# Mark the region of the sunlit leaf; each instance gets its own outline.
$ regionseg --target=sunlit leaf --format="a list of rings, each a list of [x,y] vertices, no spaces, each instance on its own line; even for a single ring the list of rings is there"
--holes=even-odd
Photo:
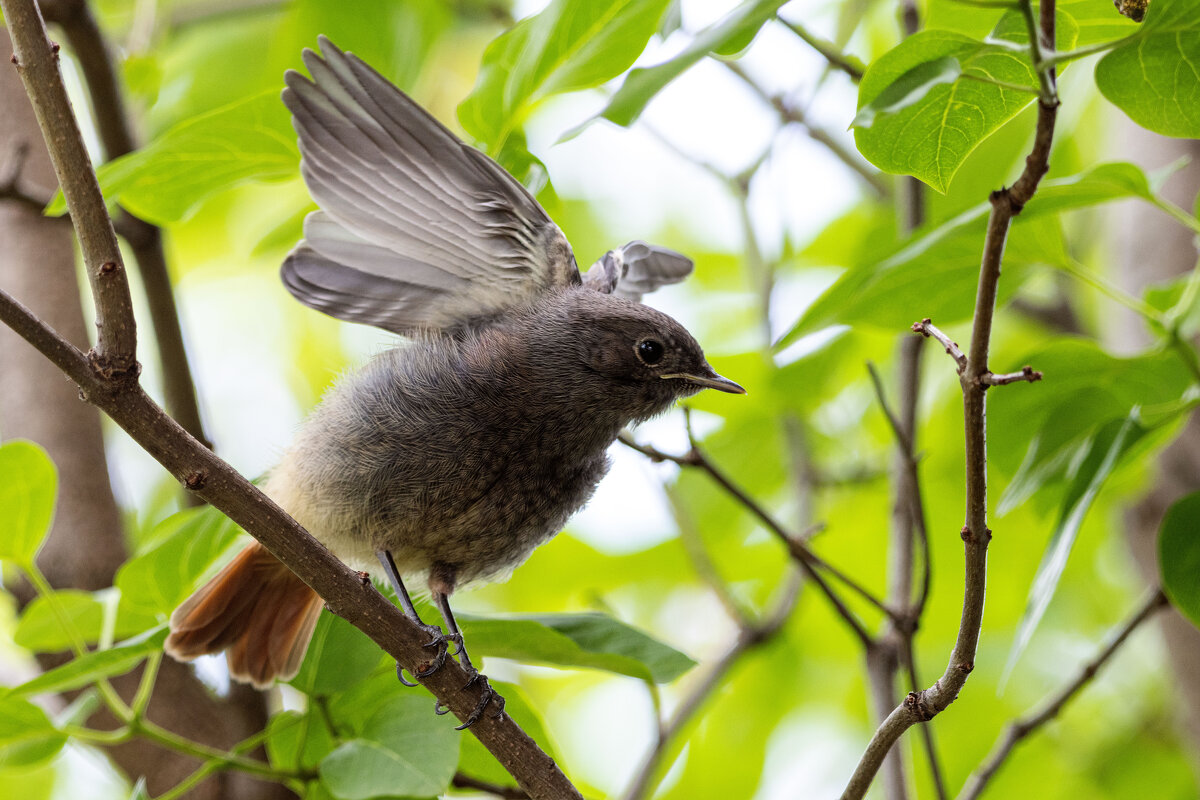
[[[554,0],[545,10],[522,21],[493,41],[485,51],[476,86],[458,109],[459,122],[493,154],[498,153],[513,130],[521,127],[536,103],[553,94],[598,86],[628,69],[657,30],[669,0],[599,0],[583,3]]]
[[[728,54],[743,49],[760,29],[787,0],[753,0],[738,6],[719,21],[698,33],[683,51],[668,61],[650,67],[638,68],[630,73],[602,111],[594,118],[566,134],[563,138],[569,138],[595,119],[603,118],[625,127],[636,121],[654,96],[673,80],[710,53]]]
[[[1039,83],[1027,49],[1019,46],[1028,41],[1022,15],[1012,10],[1001,17],[989,38],[983,41],[946,31],[928,30],[912,36],[871,64],[860,83],[859,112],[854,122],[857,147],[870,162],[886,172],[912,175],[944,193],[955,173],[976,146],[1033,100]],[[1071,19],[1059,14],[1057,30],[1059,49],[1072,48],[1077,32]]]
[[[1111,51],[1097,64],[1095,76],[1097,85],[1105,97],[1120,108],[1141,126],[1164,135],[1191,138],[1200,138],[1200,0],[1155,0],[1148,9],[1144,23],[1125,42]]]
[[[107,202],[121,205],[144,219],[160,225],[184,220],[207,197],[244,181],[278,179],[296,174],[299,156],[294,133],[277,90],[272,90],[178,123],[139,150],[105,164],[96,173]],[[47,209],[48,214],[61,214],[67,210],[61,191]]]
[[[319,619],[299,672],[289,683],[297,689],[310,695],[324,695],[346,690],[367,676],[380,662],[383,653],[375,643],[359,630],[337,615],[323,612]]]
[[[20,565],[31,565],[39,549],[50,529],[57,487],[57,474],[54,465],[41,447],[29,441],[15,440],[0,446],[0,515],[6,528],[0,538],[0,559],[13,561]]]
[[[57,730],[44,711],[23,698],[12,696],[0,696],[0,768],[17,767],[27,767],[45,762],[54,757],[67,741],[67,737]]]
[[[66,632],[49,598],[39,596],[28,605],[22,614],[12,639],[24,648],[37,652],[58,652],[69,648],[73,638]],[[66,589],[55,591],[55,602],[68,619],[73,630],[91,645],[101,638],[104,627],[106,610],[111,602],[119,600],[118,593],[110,589],[94,593]],[[125,638],[144,631],[157,625],[157,618],[125,603],[117,602],[111,635],[116,638]]]
[[[366,723],[360,737],[344,743],[327,756],[320,764],[321,780],[333,796],[345,800],[364,800],[368,798],[401,796],[428,797],[444,792],[454,773],[459,757],[459,734],[454,730],[452,717],[433,715],[428,696],[409,694],[395,697],[378,709]]]
[[[301,769],[310,770],[317,766],[321,760],[333,750],[337,743],[325,723],[317,708],[310,707],[306,713],[288,710],[272,716],[268,725],[265,747],[272,765],[282,769],[297,770]]]
[[[1196,625],[1200,628],[1200,492],[1195,492],[1178,500],[1168,509],[1160,528],[1158,542],[1160,571],[1164,589],[1174,606],[1178,609]]]
[[[594,668],[661,683],[670,682],[693,666],[695,662],[680,652],[602,613],[541,615],[505,619],[496,619],[459,615],[466,641],[473,654],[570,667]]]
[[[197,586],[201,577],[239,536],[240,528],[213,507],[179,512],[158,525],[162,533],[155,532],[155,546],[125,563],[117,572],[115,584],[129,605],[146,613],[169,615]]]
[[[1101,488],[1117,466],[1120,459],[1147,431],[1140,420],[1140,411],[1136,406],[1124,420],[1114,420],[1102,427],[1090,443],[1086,454],[1077,470],[1062,502],[1059,520],[1052,533],[1032,585],[1027,606],[1015,636],[1007,667],[1008,672],[1023,652],[1042,618],[1055,592],[1083,522]]]
[[[50,670],[23,684],[9,690],[9,695],[20,696],[76,689],[94,682],[101,678],[124,674],[134,668],[149,654],[160,651],[167,635],[166,626],[161,626],[105,650],[89,651],[56,668]]]

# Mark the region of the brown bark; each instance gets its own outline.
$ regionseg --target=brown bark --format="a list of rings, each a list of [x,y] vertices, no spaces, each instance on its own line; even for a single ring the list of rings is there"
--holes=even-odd
[[[111,489],[98,410],[80,399],[78,388],[41,354],[8,327],[0,325],[0,434],[5,439],[28,438],[46,449],[59,470],[59,491],[53,528],[37,562],[54,586],[93,590],[108,587],[126,554],[121,515]],[[81,304],[72,227],[67,219],[46,218],[22,202],[0,199],[0,288],[16,297],[79,348],[88,349],[89,339]],[[227,700],[216,700],[185,666],[170,661],[163,663],[148,714],[153,721],[180,734],[224,748],[260,729],[267,719],[263,698],[258,693],[237,691]],[[20,167],[20,184],[48,197],[57,182],[27,95],[14,69],[0,69],[0,165]],[[116,765],[129,776],[145,775],[152,795],[165,791],[199,766],[195,760],[163,750],[142,740],[109,750]],[[233,774],[214,777],[190,794],[189,798],[266,798],[291,796],[280,787]],[[136,688],[136,674],[114,682],[127,701]],[[0,30],[0,52],[11,53],[7,31]],[[89,724],[110,728],[113,720],[97,715]],[[46,664],[61,662],[61,657],[46,659]]]

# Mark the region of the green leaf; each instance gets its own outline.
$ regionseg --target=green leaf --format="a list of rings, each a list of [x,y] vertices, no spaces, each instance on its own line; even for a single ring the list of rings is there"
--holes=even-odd
[[[53,516],[57,486],[57,472],[49,457],[41,447],[30,441],[14,440],[0,446],[0,513],[5,529],[0,539],[0,560],[10,560],[22,566],[32,565],[38,550],[49,532]]]
[[[23,698],[11,696],[0,696],[0,768],[25,767],[43,763],[53,758],[66,743],[67,737],[57,730],[44,711]]]
[[[1164,589],[1174,606],[1200,628],[1200,492],[1195,492],[1178,500],[1168,509],[1160,528],[1158,541],[1161,578]]]
[[[1035,99],[1039,80],[1031,64],[1023,18],[1015,10],[1002,16],[988,40],[982,41],[948,31],[928,30],[910,37],[871,64],[859,86],[859,112],[854,121],[856,142],[862,155],[885,172],[913,175],[944,194],[957,170],[978,144]],[[1058,48],[1071,49],[1078,33],[1072,20],[1059,14]],[[1028,91],[997,85],[1028,87]]]
[[[119,601],[118,593],[111,588],[92,593],[68,589],[55,591],[56,601],[76,631],[91,645],[100,640],[104,628],[106,611],[112,602],[117,601],[116,616],[111,634],[115,638],[125,638],[147,630],[157,624],[157,618]],[[73,641],[65,631],[49,599],[39,596],[25,607],[12,638],[18,645],[35,652],[58,652],[68,649]]]
[[[291,770],[311,770],[319,764],[321,760],[333,750],[336,744],[333,736],[311,703],[308,712],[284,711],[273,716],[268,725],[265,746],[271,764],[277,768]]]
[[[323,612],[319,619],[299,672],[289,683],[297,689],[309,695],[326,695],[347,689],[368,676],[381,661],[382,651],[372,640],[345,620],[331,613]]]
[[[238,538],[240,531],[236,524],[212,507],[179,512],[160,523],[152,538],[155,543],[151,549],[126,562],[117,572],[115,584],[130,607],[145,613],[168,615],[193,591],[213,564]]]
[[[21,685],[9,690],[8,695],[16,696],[65,691],[82,687],[105,677],[125,674],[138,665],[148,654],[160,651],[168,634],[167,627],[163,625],[105,650],[90,651]]]
[[[753,0],[739,5],[719,21],[699,32],[681,53],[667,61],[650,67],[634,69],[625,79],[621,86],[598,115],[565,134],[562,138],[567,139],[579,133],[584,127],[597,119],[603,118],[622,126],[632,125],[655,95],[684,72],[710,53],[727,54],[735,53],[745,48],[765,23],[772,18],[786,0]]]
[[[450,717],[433,715],[427,696],[411,694],[394,697],[378,709],[366,722],[361,737],[344,743],[327,756],[320,764],[320,778],[332,795],[343,800],[364,800],[375,797],[415,796],[420,797],[439,795],[444,792],[453,776],[459,757],[459,738]]]
[[[644,49],[663,16],[669,0],[594,0],[585,3],[554,0],[545,10],[522,21],[493,41],[485,51],[476,85],[457,111],[463,128],[486,145],[492,155],[499,152],[512,131],[521,127],[534,107],[549,95],[599,86],[629,68]]]
[[[1041,620],[1054,594],[1085,517],[1104,483],[1115,469],[1120,459],[1148,430],[1141,422],[1140,409],[1136,407],[1123,419],[1113,420],[1103,426],[1090,442],[1085,455],[1063,499],[1059,518],[1035,575],[1025,610],[1017,631],[1006,669],[1008,674],[1024,650]]]
[[[103,165],[96,172],[107,203],[118,204],[146,220],[161,225],[184,220],[208,197],[244,181],[278,179],[296,175],[299,156],[296,140],[278,91],[274,89],[177,123],[141,149]],[[61,191],[46,209],[47,214],[61,214],[67,210]]]
[[[805,313],[777,345],[781,348],[824,326],[835,323],[862,324],[891,329],[906,327],[918,318],[930,317],[945,325],[967,318],[972,311],[979,261],[990,205],[985,201],[930,229],[921,230],[900,244],[890,244],[881,229],[868,236],[853,237],[856,244],[842,243],[841,250],[850,247],[854,263]],[[1022,270],[1033,263],[1066,267],[1071,260],[1058,226],[1047,219],[1062,212],[1132,197],[1142,199],[1162,208],[1170,204],[1156,195],[1148,177],[1138,166],[1122,162],[1111,162],[1073,176],[1044,182],[1034,198],[1014,221],[1006,254],[1005,270]],[[1019,288],[1019,278],[1001,283],[1002,300]]]
[[[493,688],[505,699],[504,711],[552,758],[557,758],[541,719],[529,704],[520,687],[514,684],[492,681]],[[462,742],[458,770],[474,778],[501,786],[516,786],[515,780],[475,736],[464,736]]]
[[[1169,136],[1192,138],[1200,137],[1200,0],[1155,0],[1148,9],[1145,21],[1128,40],[1108,53],[1097,65],[1095,73],[1096,84],[1107,99],[1120,108],[1133,120],[1145,128]]]
[[[669,683],[696,663],[680,652],[605,614],[583,614],[537,615],[498,619],[458,615],[471,653],[567,667],[595,668],[658,683]]]

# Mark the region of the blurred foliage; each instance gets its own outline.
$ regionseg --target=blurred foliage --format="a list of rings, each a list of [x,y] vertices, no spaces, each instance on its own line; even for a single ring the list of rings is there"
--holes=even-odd
[[[748,387],[748,398],[700,395],[691,403],[698,446],[720,471],[794,535],[820,522],[810,546],[878,597],[886,594],[894,442],[863,365],[871,360],[892,376],[897,338],[926,316],[963,341],[973,305],[990,192],[1016,179],[1029,147],[1038,82],[1019,10],[941,0],[921,4],[922,32],[905,40],[893,4],[870,0],[824,4],[752,0],[712,9],[673,0],[553,0],[517,21],[505,2],[102,0],[93,4],[112,43],[144,148],[99,169],[106,195],[162,226],[216,449],[251,475],[264,470],[332,378],[391,340],[322,318],[291,301],[274,276],[313,205],[297,176],[298,152],[278,91],[320,33],[354,52],[527,183],[573,242],[581,264],[628,238],[654,239],[689,253],[698,267],[686,286],[649,298],[681,316],[710,351],[715,368]],[[990,389],[988,430],[993,539],[983,641],[967,689],[933,724],[943,771],[952,792],[979,764],[1006,723],[1063,683],[1135,604],[1142,587],[1124,545],[1119,509],[1156,481],[1157,458],[1198,402],[1199,361],[1193,348],[1200,282],[1193,273],[1134,297],[1118,287],[1108,203],[1134,201],[1162,210],[1164,223],[1200,232],[1196,212],[1163,199],[1163,174],[1111,159],[1104,134],[1117,114],[1170,136],[1199,135],[1199,0],[1154,0],[1141,27],[1101,0],[1062,0],[1058,22],[1060,65],[1104,53],[1066,72],[1051,172],[1009,233],[991,361],[997,373],[1032,364],[1046,380]],[[740,626],[774,609],[794,566],[754,511],[696,467],[652,463],[622,449],[611,483],[629,497],[601,493],[587,518],[537,551],[509,582],[462,593],[464,631],[519,722],[590,796],[620,796],[661,727],[738,639]],[[131,457],[114,465],[135,486],[129,558],[108,590],[50,590],[32,563],[54,512],[55,468],[33,444],[15,441],[0,448],[0,559],[40,590],[18,616],[4,606],[2,658],[27,668],[34,653],[95,649],[0,695],[0,795],[34,800],[71,795],[81,762],[97,760],[81,725],[104,697],[104,679],[157,659],[167,615],[242,542],[238,528],[210,509],[172,513],[170,480]],[[742,654],[671,741],[653,782],[662,798],[835,797],[873,729],[860,643],[817,590],[807,583],[776,634]],[[305,661],[263,734],[270,766],[314,798],[431,797],[456,773],[507,786],[512,780],[472,736],[456,734],[425,692],[401,687],[387,658],[345,621],[323,614]],[[1195,745],[1181,733],[1181,705],[1159,641],[1143,630],[1089,688],[997,775],[990,794],[1040,800],[1196,797]],[[922,369],[918,445],[931,542],[931,597],[914,644],[922,681],[939,675],[958,629],[962,595],[963,446],[961,396],[951,362],[929,346]],[[925,219],[911,233],[898,223],[900,188],[883,198],[826,151],[815,175],[853,188],[839,196],[795,168],[795,141],[780,133],[789,108],[885,172],[914,175],[927,182]],[[1160,543],[1168,596],[1194,620],[1200,620],[1196,495],[1168,513]],[[870,65],[859,91],[774,18],[777,11]],[[640,429],[635,438],[679,457],[689,448],[679,413]],[[1012,310],[1011,303],[1069,303],[1082,327],[1069,335]],[[912,733],[900,742],[916,797],[935,797],[925,756]],[[647,199],[664,210],[655,225],[617,229],[613,207]],[[1148,345],[1142,353],[1109,346],[1117,313],[1136,316]],[[749,98],[773,121],[767,157],[755,150]],[[832,582],[872,633],[886,622],[876,607]],[[91,685],[74,704],[50,714],[43,693]],[[718,63],[733,57],[766,89],[756,97]],[[798,183],[807,197],[798,221],[777,188]],[[743,153],[691,146],[730,131]],[[89,797],[122,782],[105,763]],[[730,161],[753,166],[743,175],[722,174]],[[713,212],[742,209],[744,227]],[[145,798],[140,783],[116,791]]]

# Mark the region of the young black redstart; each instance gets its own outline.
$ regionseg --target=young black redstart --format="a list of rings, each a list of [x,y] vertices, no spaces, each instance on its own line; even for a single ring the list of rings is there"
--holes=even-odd
[[[282,281],[301,302],[343,320],[371,324],[406,336],[405,341],[339,382],[310,417],[265,486],[265,491],[341,559],[359,569],[381,562],[407,614],[420,623],[400,577],[425,580],[450,634],[428,625],[438,645],[454,639],[464,666],[475,675],[447,600],[458,585],[505,578],[589,499],[609,465],[606,451],[625,425],[650,418],[704,388],[743,394],[743,388],[713,372],[694,338],[675,320],[638,302],[644,293],[685,278],[693,264],[678,253],[636,241],[610,252],[581,276],[567,240],[525,188],[488,157],[466,145],[368,65],[321,38],[322,57],[306,49],[303,57],[312,79],[289,70],[283,95],[299,136],[302,174],[320,209],[305,219],[304,238],[282,264]],[[173,613],[166,651],[181,660],[227,650],[231,677],[263,687],[297,673],[322,605],[321,599],[260,544],[253,543]],[[468,725],[489,701],[487,692]],[[446,658],[444,645],[430,672]]]

